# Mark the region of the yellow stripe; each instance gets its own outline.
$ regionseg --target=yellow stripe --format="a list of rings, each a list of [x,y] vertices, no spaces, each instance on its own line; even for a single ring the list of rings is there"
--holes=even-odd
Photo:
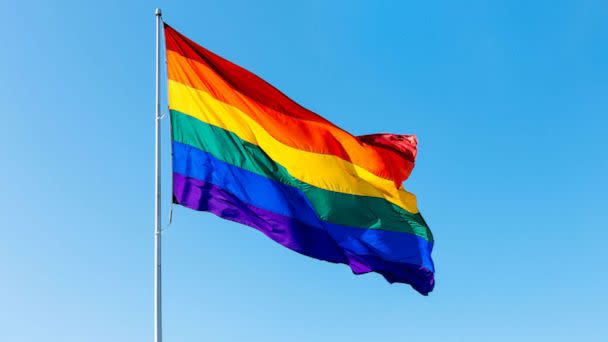
[[[392,181],[380,177],[363,168],[332,155],[322,154],[300,150],[281,143],[269,134],[263,127],[250,117],[238,109],[216,99],[206,92],[189,87],[173,80],[169,80],[169,100],[170,108],[187,114],[204,122],[232,132],[242,139],[258,146],[267,153],[269,157],[287,169],[292,176],[308,184],[327,190],[349,194],[382,198],[399,206],[412,213],[418,212],[414,195],[402,189],[397,189]]]

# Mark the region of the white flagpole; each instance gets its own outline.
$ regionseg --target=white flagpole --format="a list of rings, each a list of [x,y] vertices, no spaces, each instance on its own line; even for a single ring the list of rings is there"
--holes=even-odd
[[[155,109],[155,206],[154,239],[154,264],[155,262],[154,272],[154,342],[162,342],[162,314],[161,301],[162,297],[161,278],[161,183],[160,150],[160,122],[161,118],[160,109],[160,42],[161,20],[162,12],[158,7],[155,11],[156,23],[156,80]]]

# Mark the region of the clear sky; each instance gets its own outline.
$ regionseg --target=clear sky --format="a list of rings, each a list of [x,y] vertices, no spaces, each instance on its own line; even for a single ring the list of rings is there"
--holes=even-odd
[[[604,341],[608,333],[608,281],[606,244],[608,239],[608,140],[608,3],[604,1],[427,1],[423,2],[323,1],[167,1],[41,2],[1,0],[3,50],[0,54],[1,153],[0,182],[0,341],[152,341],[154,7],[162,7],[166,22],[206,47],[262,76],[294,99],[355,134],[386,132],[417,134],[420,142],[419,161],[405,188],[417,194],[420,208],[435,235],[436,289],[426,298],[404,285],[390,285],[377,275],[353,276],[346,266],[320,262],[285,249],[251,228],[177,206],[173,224],[164,232],[164,335],[166,341]],[[164,120],[164,161],[168,162],[168,125]],[[168,186],[164,198],[166,209],[170,201]]]

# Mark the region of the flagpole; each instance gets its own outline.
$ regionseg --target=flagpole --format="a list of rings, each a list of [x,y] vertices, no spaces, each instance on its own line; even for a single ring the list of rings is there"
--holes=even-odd
[[[160,122],[161,118],[160,111],[160,41],[161,19],[162,13],[160,8],[155,9],[156,25],[156,67],[155,122],[155,211],[154,234],[154,328],[154,342],[162,342],[162,309],[161,305],[162,301],[161,274],[161,192],[160,143]]]

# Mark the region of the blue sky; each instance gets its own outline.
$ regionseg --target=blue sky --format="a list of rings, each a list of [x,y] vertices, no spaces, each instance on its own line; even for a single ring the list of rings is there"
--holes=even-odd
[[[606,130],[608,126],[608,3],[600,1],[429,1],[425,2],[283,1],[60,2],[2,1],[3,51],[0,55],[0,101],[3,115],[0,130],[0,212],[3,222],[0,243],[0,341],[152,341],[154,7],[162,7],[167,22],[199,43],[264,77],[297,101],[357,135],[376,132],[417,133],[420,143],[418,163],[405,188],[418,195],[420,207],[435,235],[436,290],[426,298],[404,285],[390,285],[377,275],[353,276],[346,267],[309,259],[281,247],[253,229],[179,207],[174,211],[174,222],[164,233],[164,314],[165,341],[516,341],[602,341],[608,334],[608,283],[606,242],[608,238],[608,160]]]

